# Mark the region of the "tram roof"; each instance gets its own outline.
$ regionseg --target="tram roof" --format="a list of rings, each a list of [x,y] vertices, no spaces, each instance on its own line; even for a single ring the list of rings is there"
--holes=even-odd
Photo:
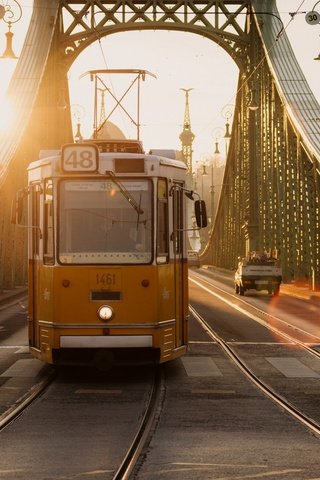
[[[185,163],[181,160],[174,157],[172,152],[172,159],[165,155],[169,155],[170,150],[154,150],[149,153],[137,153],[115,152],[99,152],[99,167],[97,172],[88,172],[88,176],[97,175],[104,175],[106,171],[113,171],[114,162],[118,160],[126,160],[129,166],[131,161],[144,159],[144,171],[138,172],[130,171],[130,167],[128,171],[114,172],[118,176],[123,176],[135,174],[137,176],[163,176],[184,178],[187,167]],[[53,176],[72,176],[83,175],[84,172],[64,172],[61,167],[61,150],[42,150],[39,154],[39,159],[31,163],[28,168],[29,172],[34,171],[38,171],[36,178],[43,178],[48,175]],[[173,175],[173,170],[176,173]]]

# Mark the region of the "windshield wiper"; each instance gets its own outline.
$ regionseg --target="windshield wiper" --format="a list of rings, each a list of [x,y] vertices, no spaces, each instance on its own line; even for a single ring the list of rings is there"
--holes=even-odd
[[[111,171],[107,171],[105,172],[111,179],[119,188],[124,197],[126,198],[130,205],[134,208],[138,215],[142,215],[144,212],[141,208],[140,206],[129,192],[120,181],[116,178],[114,173]]]

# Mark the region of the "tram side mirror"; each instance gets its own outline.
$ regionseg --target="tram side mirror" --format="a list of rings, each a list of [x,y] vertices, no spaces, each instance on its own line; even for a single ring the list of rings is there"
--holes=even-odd
[[[196,200],[194,204],[195,212],[195,216],[197,225],[199,228],[203,228],[207,227],[208,223],[207,220],[207,216],[206,205],[204,200]]]

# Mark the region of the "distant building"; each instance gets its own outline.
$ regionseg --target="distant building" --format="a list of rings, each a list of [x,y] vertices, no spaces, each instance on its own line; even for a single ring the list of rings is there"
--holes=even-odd
[[[126,137],[119,127],[118,127],[113,123],[109,121],[107,121],[102,124],[102,126],[97,129],[96,135],[96,139],[103,140],[124,140],[127,138]],[[94,138],[94,135],[92,135],[92,138]]]

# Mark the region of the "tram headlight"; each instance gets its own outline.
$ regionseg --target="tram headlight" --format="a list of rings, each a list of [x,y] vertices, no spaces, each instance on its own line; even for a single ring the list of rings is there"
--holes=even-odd
[[[112,319],[114,315],[114,311],[113,311],[112,307],[111,307],[107,305],[102,305],[98,310],[98,317],[103,321],[108,321]]]

